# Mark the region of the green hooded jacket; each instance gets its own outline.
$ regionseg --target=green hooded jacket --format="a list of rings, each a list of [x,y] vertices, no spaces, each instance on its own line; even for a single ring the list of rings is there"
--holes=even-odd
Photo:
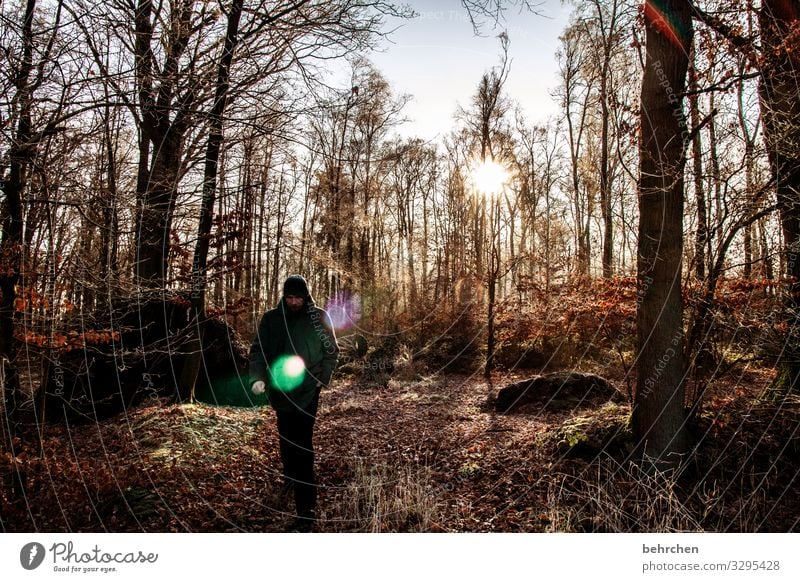
[[[328,385],[338,361],[339,349],[330,317],[324,310],[317,307],[309,296],[304,307],[300,312],[293,312],[287,307],[284,298],[275,308],[268,311],[262,316],[250,350],[250,385],[260,380],[266,382],[269,402],[276,410],[288,410],[307,407],[319,389]],[[281,389],[276,384],[276,371],[273,366],[280,357],[293,355],[301,357],[305,368],[300,385],[291,389]]]

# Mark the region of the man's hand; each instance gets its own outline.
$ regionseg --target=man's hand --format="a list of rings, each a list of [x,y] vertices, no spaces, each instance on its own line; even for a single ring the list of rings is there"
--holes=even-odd
[[[251,390],[254,395],[260,395],[264,393],[266,386],[264,381],[257,381],[252,384]]]

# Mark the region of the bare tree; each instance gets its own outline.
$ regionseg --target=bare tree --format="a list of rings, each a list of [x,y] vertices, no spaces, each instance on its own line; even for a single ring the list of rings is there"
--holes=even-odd
[[[611,0],[607,15],[605,8],[599,0],[593,0],[592,4],[597,18],[597,26],[601,47],[599,69],[599,100],[601,109],[600,164],[600,203],[603,222],[603,256],[602,261],[603,277],[610,278],[613,273],[613,254],[614,245],[612,205],[612,189],[610,163],[611,150],[610,137],[611,114],[610,110],[611,90],[612,61],[617,39],[617,26],[620,8],[618,0]]]
[[[529,0],[460,0],[466,10],[475,34],[482,34],[483,28],[487,20],[491,23],[493,28],[497,28],[501,22],[505,22],[506,18],[506,13],[509,8],[515,8],[517,12],[528,11],[533,13],[537,13],[537,8],[543,4],[543,2],[533,2]]]
[[[786,292],[786,317],[788,330],[779,364],[780,372],[770,392],[780,397],[797,390],[800,368],[796,345],[800,345],[798,310],[800,306],[800,264],[798,252],[800,248],[800,146],[800,102],[797,98],[798,74],[797,52],[800,41],[798,34],[798,19],[800,4],[797,0],[783,1],[764,0],[758,12],[760,46],[756,44],[748,26],[745,33],[718,15],[706,11],[690,1],[694,16],[706,24],[723,38],[761,73],[759,91],[763,132],[771,173],[774,180],[783,239],[783,265],[787,281]],[[755,9],[749,1],[745,9],[751,11]]]
[[[541,286],[545,294],[549,293],[553,279],[560,269],[556,258],[560,252],[565,254],[568,243],[558,235],[561,203],[555,199],[555,192],[559,177],[561,158],[559,128],[554,122],[526,129],[524,121],[518,118],[516,132],[519,152],[517,156],[519,185],[517,194],[521,207],[521,227],[519,256],[528,267],[526,276]],[[527,285],[519,284],[521,292]]]
[[[683,195],[684,142],[688,135],[681,103],[686,84],[686,77],[693,32],[690,7],[686,0],[668,0],[660,4],[650,3],[645,4],[646,58],[641,99],[638,286],[637,333],[637,385],[632,416],[633,429],[641,453],[657,467],[674,465],[688,449],[689,441],[684,404],[684,383],[686,368],[684,353],[683,306],[681,287],[683,240]]]
[[[575,241],[577,260],[576,271],[582,275],[589,275],[591,255],[590,227],[593,204],[591,188],[581,178],[581,159],[588,125],[589,103],[592,98],[591,86],[595,83],[592,78],[587,78],[586,56],[583,44],[583,28],[578,25],[573,25],[564,32],[561,38],[562,47],[559,54],[562,82],[562,104],[568,132],[567,136],[571,163],[570,182],[572,193]]]
[[[223,142],[223,118],[227,106],[230,72],[235,50],[238,43],[239,26],[244,0],[233,0],[228,15],[228,21],[224,44],[220,58],[215,86],[215,95],[209,117],[209,135],[206,151],[201,204],[197,240],[192,265],[192,291],[191,298],[194,327],[188,341],[190,351],[182,370],[180,393],[189,395],[190,401],[194,400],[195,385],[201,363],[202,343],[205,327],[206,273],[216,192],[220,152]]]
[[[476,144],[472,166],[489,163],[500,164],[510,153],[505,137],[508,133],[505,127],[505,116],[511,107],[502,92],[509,73],[508,51],[509,39],[503,32],[499,36],[502,51],[501,64],[487,72],[482,76],[469,110],[459,112]],[[478,243],[476,250],[476,268],[478,275],[485,279],[487,287],[487,352],[484,373],[488,378],[493,370],[496,344],[495,331],[495,317],[498,283],[502,272],[500,242],[501,207],[500,202],[501,192],[480,192],[479,211],[475,214],[476,234],[475,239]],[[483,248],[486,243],[487,250],[486,271],[483,267]],[[487,217],[487,202],[489,206]]]
[[[37,105],[37,92],[47,85],[51,74],[58,68],[64,47],[57,43],[62,31],[62,2],[58,2],[44,19],[37,21],[38,6],[35,0],[23,2],[21,19],[10,13],[2,13],[3,28],[14,33],[14,46],[6,46],[4,51],[10,83],[9,108],[5,112],[5,126],[10,128],[10,134],[4,135],[3,143],[7,145],[7,151],[3,152],[2,189],[4,197],[2,208],[2,232],[0,236],[0,343],[0,381],[3,393],[2,445],[15,458],[18,453],[15,449],[18,407],[22,397],[17,366],[17,340],[15,336],[15,314],[18,299],[17,288],[21,284],[24,255],[25,198],[42,145],[48,138],[63,130],[63,124],[70,114],[65,111],[70,91],[66,87],[45,105]],[[24,475],[18,472],[13,487],[24,490]]]

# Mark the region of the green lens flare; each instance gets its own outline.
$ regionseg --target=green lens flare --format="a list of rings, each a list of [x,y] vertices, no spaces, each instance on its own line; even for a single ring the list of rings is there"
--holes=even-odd
[[[293,390],[302,384],[305,377],[305,366],[303,360],[298,356],[294,355],[292,356],[283,356],[279,358],[272,364],[271,369],[273,384],[275,388],[281,391],[286,392]]]

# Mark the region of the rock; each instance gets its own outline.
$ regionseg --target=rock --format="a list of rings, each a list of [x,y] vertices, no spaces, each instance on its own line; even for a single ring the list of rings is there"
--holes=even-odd
[[[560,457],[579,458],[589,461],[596,459],[602,455],[620,457],[628,456],[633,450],[634,445],[632,432],[629,423],[629,411],[612,404],[602,409],[600,413],[570,418],[554,431],[552,438],[555,443],[557,453]]]
[[[42,387],[45,392],[45,418],[51,422],[67,420],[71,423],[91,422],[117,414],[145,400],[155,401],[164,397],[183,402],[188,399],[189,394],[178,394],[176,389],[185,358],[186,334],[189,324],[188,301],[179,295],[145,299],[127,297],[116,300],[110,309],[87,318],[91,325],[65,321],[69,337],[96,330],[115,332],[114,340],[78,349],[66,348],[48,354],[49,363]],[[207,324],[203,345],[203,364],[198,376],[195,395],[198,400],[215,404],[246,405],[252,400],[247,376],[248,348],[233,328],[221,319],[211,318]]]
[[[67,318],[60,324],[66,337],[76,339],[94,332],[114,333],[113,340],[100,343],[89,343],[81,348],[80,343],[52,351],[42,388],[45,392],[45,418],[53,423],[67,419],[72,423],[91,422],[117,414],[146,398],[156,398],[175,395],[174,369],[179,369],[175,364],[176,358],[182,363],[178,331],[188,326],[188,302],[182,295],[128,296],[116,298],[107,309],[71,319]]]
[[[552,408],[576,408],[589,404],[594,405],[610,401],[622,401],[622,395],[605,379],[597,375],[574,372],[559,372],[545,375],[537,376],[511,384],[499,390],[494,399],[494,408],[503,413],[508,413],[523,405],[533,403]]]

